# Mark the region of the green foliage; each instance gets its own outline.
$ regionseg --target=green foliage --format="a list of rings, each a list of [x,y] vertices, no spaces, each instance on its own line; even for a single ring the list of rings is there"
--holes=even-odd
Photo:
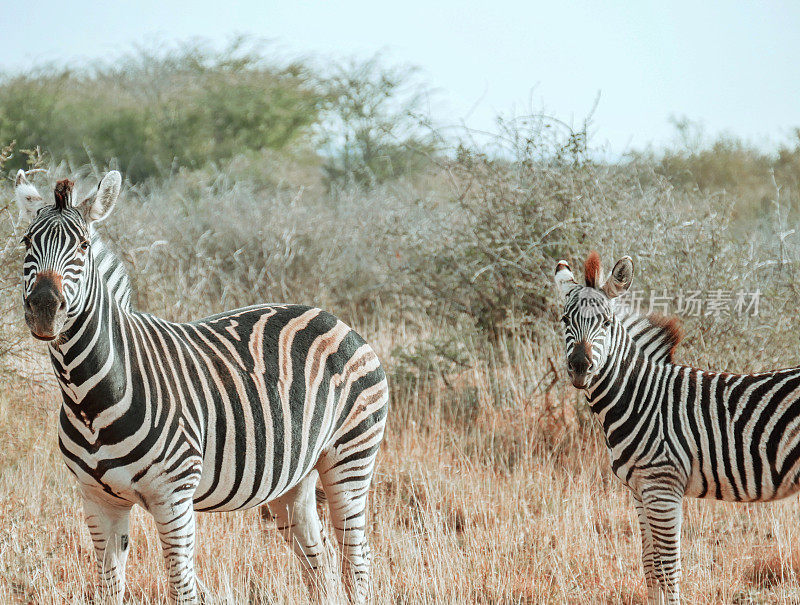
[[[618,165],[598,162],[589,147],[586,125],[576,130],[541,114],[499,121],[499,134],[444,147],[418,117],[423,94],[410,70],[385,68],[377,58],[334,67],[325,78],[298,63],[280,68],[236,44],[219,54],[192,45],[171,53],[139,52],[118,63],[80,70],[42,69],[32,74],[0,77],[0,142],[17,141],[0,158],[5,170],[42,165],[40,147],[53,154],[47,181],[76,174],[71,167],[115,161],[130,180],[152,179],[127,191],[128,201],[103,228],[133,264],[142,307],[176,319],[265,300],[302,301],[326,306],[361,323],[377,317],[415,324],[424,316],[446,328],[434,340],[421,333],[420,346],[396,350],[396,376],[399,382],[427,381],[456,372],[465,351],[458,346],[466,336],[478,343],[527,336],[544,347],[557,346],[552,274],[556,259],[567,258],[578,270],[588,251],[596,247],[607,260],[630,253],[637,261],[637,284],[649,289],[760,289],[766,302],[761,319],[790,335],[796,267],[800,261],[800,243],[792,228],[800,211],[800,131],[772,154],[727,135],[709,142],[694,123],[676,120],[679,144],[664,151],[637,154]],[[686,344],[700,349],[717,336],[732,346],[715,348],[719,360],[736,359],[734,348],[745,342],[750,320],[730,326],[711,317],[696,318]],[[786,351],[776,333],[766,350]],[[11,200],[10,181],[0,186]]]
[[[252,150],[281,149],[309,135],[311,125],[318,120],[321,102],[310,81],[310,73],[299,63],[280,68],[268,63],[259,50],[248,50],[241,39],[222,52],[214,52],[194,43],[163,53],[141,50],[117,62],[78,70],[43,68],[28,74],[0,76],[0,140],[16,140],[22,148],[39,146],[59,160],[68,159],[75,167],[97,158],[105,162],[115,158],[121,170],[134,181],[150,177],[174,165],[198,167]],[[10,168],[18,168],[19,160],[10,162]]]

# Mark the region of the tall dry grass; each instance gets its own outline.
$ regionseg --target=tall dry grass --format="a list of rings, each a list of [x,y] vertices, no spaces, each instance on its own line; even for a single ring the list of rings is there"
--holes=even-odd
[[[386,364],[392,390],[392,411],[372,494],[371,535],[375,552],[375,594],[377,602],[589,603],[641,603],[645,598],[637,525],[628,493],[608,472],[602,437],[581,399],[563,382],[561,345],[550,275],[557,257],[580,262],[588,249],[598,248],[608,262],[627,252],[636,259],[636,285],[646,290],[761,289],[762,303],[758,317],[687,317],[687,341],[677,354],[680,360],[707,367],[745,370],[798,365],[795,273],[800,253],[792,228],[799,200],[777,180],[765,214],[753,225],[729,210],[746,202],[747,191],[718,192],[679,188],[647,162],[611,166],[594,163],[574,133],[545,153],[534,131],[518,132],[501,154],[468,147],[432,162],[424,174],[368,188],[329,189],[315,166],[267,153],[190,171],[177,171],[163,180],[128,187],[102,232],[130,268],[140,308],[178,321],[264,300],[319,304],[344,318],[373,344]],[[12,213],[0,213],[3,232],[0,334],[12,353],[3,356],[5,384],[0,391],[0,431],[8,445],[0,451],[0,603],[88,603],[96,600],[91,544],[83,523],[75,484],[60,460],[56,444],[58,398],[36,344],[24,338],[17,282],[21,258]],[[751,506],[688,502],[684,533],[684,592],[689,602],[790,602],[798,600],[797,502],[793,500],[773,505]],[[223,602],[300,602],[304,597],[294,557],[255,512],[200,516],[198,569],[214,595]],[[146,513],[135,515],[128,593],[134,602],[162,602],[166,597],[166,576],[155,531]],[[94,184],[101,168],[53,165],[36,179],[44,193],[58,177],[80,175],[85,189]],[[12,198],[8,181],[0,187],[3,205]]]
[[[607,471],[601,437],[581,413],[571,392],[557,387],[545,395],[530,395],[526,378],[500,361],[493,365],[477,365],[478,359],[474,368],[449,379],[456,392],[467,391],[474,400],[474,410],[463,416],[453,414],[453,394],[440,384],[425,384],[415,391],[394,389],[392,417],[371,494],[370,535],[374,549],[374,590],[377,603],[644,603],[645,589],[640,570],[638,528],[629,494]],[[55,441],[58,396],[52,387],[18,383],[4,387],[0,401],[0,428],[7,444],[0,456],[0,601],[11,603],[92,603],[98,599],[91,542],[83,525],[80,501],[74,481],[61,462]],[[796,503],[740,506],[687,501],[684,535],[685,596],[689,603],[766,603],[797,600],[800,558]],[[296,560],[271,525],[263,523],[256,512],[199,515],[197,563],[199,574],[219,603],[297,603],[306,599]],[[131,556],[128,564],[129,598],[133,603],[163,603],[167,597],[166,574],[155,529],[149,516],[138,508],[134,512]],[[384,357],[392,347],[407,344],[396,326],[376,325],[377,347]],[[503,406],[496,405],[497,381],[503,383]],[[496,358],[502,360],[507,343],[499,343]]]

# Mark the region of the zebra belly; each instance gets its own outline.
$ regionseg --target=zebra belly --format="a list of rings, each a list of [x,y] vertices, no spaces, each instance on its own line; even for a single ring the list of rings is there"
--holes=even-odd
[[[269,453],[272,438],[265,438],[241,460],[230,460],[223,454],[220,464],[204,458],[185,442],[178,444],[171,456],[163,458],[164,444],[160,443],[152,452],[163,452],[154,459],[147,455],[131,463],[124,464],[124,458],[111,458],[101,447],[97,452],[81,451],[79,464],[65,449],[65,440],[59,439],[66,465],[76,477],[84,496],[114,504],[138,504],[147,509],[154,503],[191,495],[194,501],[194,508],[199,511],[233,511],[254,507],[279,497],[294,486],[311,471],[320,457],[313,457],[304,464],[286,464],[287,472],[274,466],[274,460],[265,460],[261,472],[257,474],[251,461],[257,454],[263,458]]]
[[[741,490],[737,493],[730,482],[721,482],[720,489],[721,497],[718,497],[715,484],[704,485],[700,480],[696,479],[687,486],[685,496],[689,497],[734,502],[773,502],[789,497],[800,491],[800,483],[797,477],[792,481],[787,481],[776,488],[769,486],[764,486],[759,494],[752,490]]]
[[[239,485],[238,490],[231,486],[228,497],[219,498],[219,490],[209,495],[204,495],[201,488],[208,484],[213,484],[217,478],[212,472],[204,472],[201,478],[200,485],[194,495],[194,510],[201,512],[226,512],[249,509],[269,502],[281,496],[294,487],[314,469],[317,459],[313,463],[300,467],[298,476],[277,485],[274,484],[274,478],[272,473],[268,473],[259,481],[254,482],[245,479]],[[224,477],[216,484],[225,487],[230,485],[229,481],[226,485]]]
[[[297,306],[266,306],[237,310],[192,324],[193,335],[202,345],[212,399],[206,406],[203,473],[194,498],[196,510],[227,511],[249,508],[277,498],[296,485],[315,467],[320,457],[347,425],[345,417],[362,389],[362,378],[380,366],[377,357],[360,337],[341,321],[320,309]]]
[[[779,500],[791,496],[800,490],[800,463],[783,465],[786,456],[767,455],[766,451],[760,451],[757,457],[750,456],[731,458],[727,461],[720,460],[706,461],[701,465],[698,460],[694,460],[685,493],[686,497],[741,502],[767,502]]]
[[[176,432],[164,431],[145,452],[138,452],[126,441],[91,446],[87,441],[76,442],[67,435],[62,424],[59,433],[59,446],[68,469],[75,475],[84,496],[114,504],[139,504],[148,510],[153,503],[189,496],[194,492],[200,480],[202,465],[201,454]],[[172,447],[166,447],[168,439]],[[133,441],[138,439],[134,434]],[[183,428],[180,421],[178,427]]]
[[[254,507],[279,497],[296,485],[315,467],[325,449],[332,443],[335,424],[334,405],[313,401],[284,405],[278,396],[276,405],[255,403],[240,411],[241,422],[233,423],[210,420],[206,438],[203,469],[194,497],[194,508],[199,511],[233,511]],[[225,417],[233,417],[227,411]]]

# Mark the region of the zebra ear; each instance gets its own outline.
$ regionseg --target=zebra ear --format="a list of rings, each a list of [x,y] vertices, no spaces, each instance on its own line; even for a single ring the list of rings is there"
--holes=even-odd
[[[557,263],[555,274],[555,283],[559,298],[563,302],[571,290],[579,286],[574,277],[574,275],[566,261],[562,260]]]
[[[42,197],[34,186],[28,181],[24,170],[20,169],[17,173],[15,180],[15,197],[19,212],[18,224],[23,225],[27,224],[35,217],[38,210],[46,205]]]
[[[104,220],[109,215],[115,204],[121,190],[122,180],[121,174],[117,171],[110,171],[102,179],[95,194],[84,199],[78,206],[85,219],[88,224]]]
[[[632,282],[633,276],[633,261],[629,256],[625,256],[617,262],[611,274],[601,288],[609,298],[615,298],[625,293],[629,288]]]

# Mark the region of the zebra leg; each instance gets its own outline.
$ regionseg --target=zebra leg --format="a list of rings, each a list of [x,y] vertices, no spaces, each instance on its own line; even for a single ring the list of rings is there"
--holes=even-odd
[[[298,557],[302,566],[304,579],[312,602],[325,602],[333,599],[334,579],[331,573],[330,557],[325,534],[317,512],[316,485],[318,475],[317,471],[313,471],[287,493],[261,508],[261,517],[270,517],[275,520],[277,528]]]
[[[198,584],[194,568],[195,520],[195,515],[191,497],[174,502],[166,502],[162,505],[148,507],[149,512],[153,515],[159,534],[169,576],[171,600],[181,605],[198,604]]]
[[[653,538],[651,533],[644,506],[639,495],[633,492],[633,495],[637,513],[642,543],[642,559],[648,595],[648,603],[660,603],[662,600],[662,593],[660,585],[655,573],[653,556],[654,552]]]
[[[348,447],[338,448],[338,456],[331,454],[323,456],[318,467],[322,484],[329,503],[330,512],[341,554],[341,570],[348,598],[353,603],[360,604],[366,602],[370,588],[370,569],[372,557],[366,535],[366,516],[367,498],[378,445],[360,453],[351,451]],[[369,437],[361,436],[360,446],[369,441]]]
[[[125,566],[129,551],[129,523],[131,506],[116,506],[84,496],[84,514],[93,542],[102,590],[107,603],[122,604],[125,587]]]
[[[680,591],[679,587],[681,576],[680,545],[682,518],[682,493],[656,488],[646,488],[642,489],[642,499],[653,542],[653,564],[655,575],[660,584],[663,591],[666,603],[680,603]]]

